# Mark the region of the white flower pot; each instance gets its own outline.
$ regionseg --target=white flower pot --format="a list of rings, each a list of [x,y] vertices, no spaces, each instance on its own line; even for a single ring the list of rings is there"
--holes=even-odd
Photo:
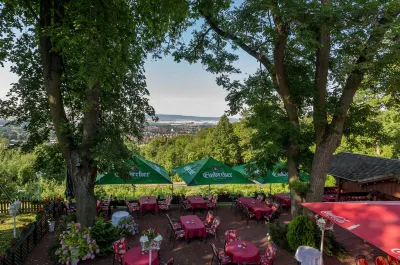
[[[49,221],[49,232],[54,232],[55,226],[55,221]]]
[[[79,261],[77,261],[73,260],[72,262],[71,260],[71,265],[77,265]]]

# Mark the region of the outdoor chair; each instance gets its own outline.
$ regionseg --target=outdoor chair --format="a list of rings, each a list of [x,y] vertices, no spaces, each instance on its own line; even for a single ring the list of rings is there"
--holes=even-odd
[[[66,201],[64,205],[65,205],[66,212],[67,214],[71,213],[76,212],[76,211],[75,207],[70,207],[69,203],[67,202]]]
[[[213,221],[211,227],[209,228],[206,227],[206,231],[207,235],[214,235],[214,236],[218,243],[219,242],[218,235],[218,229],[220,225],[220,218],[217,216],[216,216]]]
[[[205,219],[203,222],[203,223],[206,227],[210,227],[215,216],[214,215],[212,211],[208,211]]]
[[[280,210],[282,207],[280,203],[274,202],[271,207],[272,210]]]
[[[271,207],[273,203],[273,200],[269,198],[266,198],[264,202],[266,206]]]
[[[174,258],[169,259],[167,262],[162,263],[162,265],[173,265],[174,262]]]
[[[280,215],[280,211],[279,210],[275,210],[269,215],[264,215],[264,217],[268,223],[272,223],[274,220],[278,220]]]
[[[212,265],[214,261],[214,258],[218,263],[218,265],[220,265],[231,264],[232,260],[231,259],[225,252],[223,249],[217,249],[214,243],[209,244],[211,245],[213,253],[213,256],[210,265]]]
[[[192,207],[189,201],[182,199],[180,200],[181,210],[180,208],[181,213],[182,211],[186,211],[192,209]]]
[[[183,229],[175,230],[174,232],[172,225],[172,223],[170,223],[171,229],[173,233],[173,240],[174,238],[173,245],[174,248],[175,243],[177,239],[185,238],[185,231]]]
[[[247,218],[247,220],[246,224],[248,224],[249,220],[255,217],[256,216],[255,213],[249,210],[248,207],[244,206],[243,208],[244,208],[242,219],[243,220],[245,218]],[[256,222],[258,223],[258,221],[256,218]]]
[[[363,255],[359,255],[355,257],[355,264],[358,265],[368,265],[368,263],[365,256]]]
[[[227,244],[234,241],[238,240],[237,234],[237,230],[226,230],[225,233],[225,242],[224,246],[226,249]]]
[[[275,258],[277,250],[277,248],[274,243],[269,243],[265,252],[264,255],[261,256],[260,265],[273,265],[273,262]]]
[[[165,205],[164,203],[157,205],[159,206],[159,210],[168,211],[169,213],[170,211],[170,207],[172,199],[172,195],[170,198],[170,195],[167,199]],[[160,211],[159,212],[160,215]]]
[[[116,260],[120,262],[122,265],[122,258],[129,248],[128,249],[126,238],[124,237],[119,240],[112,243],[113,247],[114,254],[113,265],[114,265],[115,261]]]
[[[237,198],[232,198],[231,210],[232,208],[236,210],[237,204]]]
[[[260,202],[264,199],[264,196],[261,194],[258,194],[256,199],[259,203]]]
[[[159,206],[160,205],[164,204],[168,204],[168,201],[170,204],[172,200],[172,196],[170,195],[169,194],[166,200],[164,200],[158,201]]]
[[[172,227],[171,232],[174,232],[178,230],[181,230],[182,228],[181,224],[177,223],[173,223],[172,220],[168,214],[166,214],[167,220],[168,218],[169,226],[167,228],[167,234],[168,232],[170,227]]]
[[[96,213],[98,214],[100,210],[101,204],[102,206],[102,201],[101,200],[97,200],[96,203]]]
[[[389,255],[387,255],[387,258],[389,262],[389,265],[400,265],[400,261],[399,261],[395,258]]]
[[[217,212],[217,203],[218,197],[214,196],[211,201],[212,202],[208,203],[208,209],[210,209],[216,212]]]
[[[138,203],[128,203],[127,207],[129,212],[132,213],[136,212],[137,213],[137,217],[139,217],[139,213],[140,207]]]
[[[377,255],[373,257],[375,264],[376,265],[389,265],[389,263],[387,259],[382,255]]]

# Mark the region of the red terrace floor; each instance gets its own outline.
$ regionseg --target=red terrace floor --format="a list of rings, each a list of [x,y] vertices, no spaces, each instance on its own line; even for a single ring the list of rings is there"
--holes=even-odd
[[[148,214],[134,219],[136,219],[141,229],[158,227],[165,238],[162,243],[161,254],[161,261],[164,262],[173,256],[175,260],[175,265],[209,265],[212,257],[212,253],[210,245],[198,240],[194,240],[188,244],[180,239],[172,249],[172,243],[166,237],[166,232],[167,224],[165,214],[162,213],[161,216]],[[239,214],[235,215],[234,211],[230,210],[230,206],[219,206],[217,215],[221,217],[221,223],[219,237],[219,242],[216,243],[218,247],[223,248],[224,234],[225,229],[237,229],[240,239],[251,242],[258,246],[261,252],[264,252],[268,242],[266,237],[267,231],[266,224],[250,221],[247,226],[245,221],[241,221],[241,217]],[[353,265],[355,256],[361,254],[366,255],[370,264],[373,264],[371,255],[380,251],[352,234],[335,225],[335,233],[339,241],[344,244],[351,256],[345,261],[338,261],[336,258],[324,257],[324,265],[336,265],[340,264]],[[38,246],[33,250],[24,264],[27,265],[49,265],[53,264],[48,255],[48,250],[57,235],[51,233],[47,233]],[[279,265],[296,265],[292,255],[283,250],[278,250],[274,264]],[[113,255],[109,254],[108,256],[78,263],[84,265],[108,265],[112,264]],[[129,237],[128,242],[129,246],[139,246],[139,235]],[[181,214],[178,208],[174,208],[171,213],[173,219],[178,219]],[[289,223],[290,215],[285,211],[281,217],[281,222]],[[204,219],[206,214],[197,213],[200,219]],[[213,237],[209,236],[207,242],[215,242]],[[192,214],[188,212],[184,214]]]

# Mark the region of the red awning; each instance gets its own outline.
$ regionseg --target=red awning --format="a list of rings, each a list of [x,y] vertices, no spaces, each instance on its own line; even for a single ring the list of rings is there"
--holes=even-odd
[[[395,258],[400,259],[400,202],[394,201],[363,201],[357,202],[353,201],[351,202],[326,202],[302,203],[303,206],[324,217],[354,234],[379,248]]]

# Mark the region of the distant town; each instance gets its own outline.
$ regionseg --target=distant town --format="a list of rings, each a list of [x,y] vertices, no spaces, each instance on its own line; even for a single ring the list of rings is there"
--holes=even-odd
[[[139,142],[143,144],[147,143],[157,137],[172,137],[177,135],[192,134],[203,128],[215,126],[219,122],[219,117],[202,117],[192,116],[174,115],[158,114],[158,122],[154,122],[151,117],[147,117],[148,124],[145,129],[142,140]],[[5,126],[8,121],[0,120],[0,138],[4,138],[7,139],[10,146],[23,144],[28,139],[28,133],[24,130],[22,126]],[[57,141],[54,132],[49,139],[49,143],[56,143]],[[239,121],[239,118],[230,118],[231,122]],[[132,140],[136,140],[133,137]]]

